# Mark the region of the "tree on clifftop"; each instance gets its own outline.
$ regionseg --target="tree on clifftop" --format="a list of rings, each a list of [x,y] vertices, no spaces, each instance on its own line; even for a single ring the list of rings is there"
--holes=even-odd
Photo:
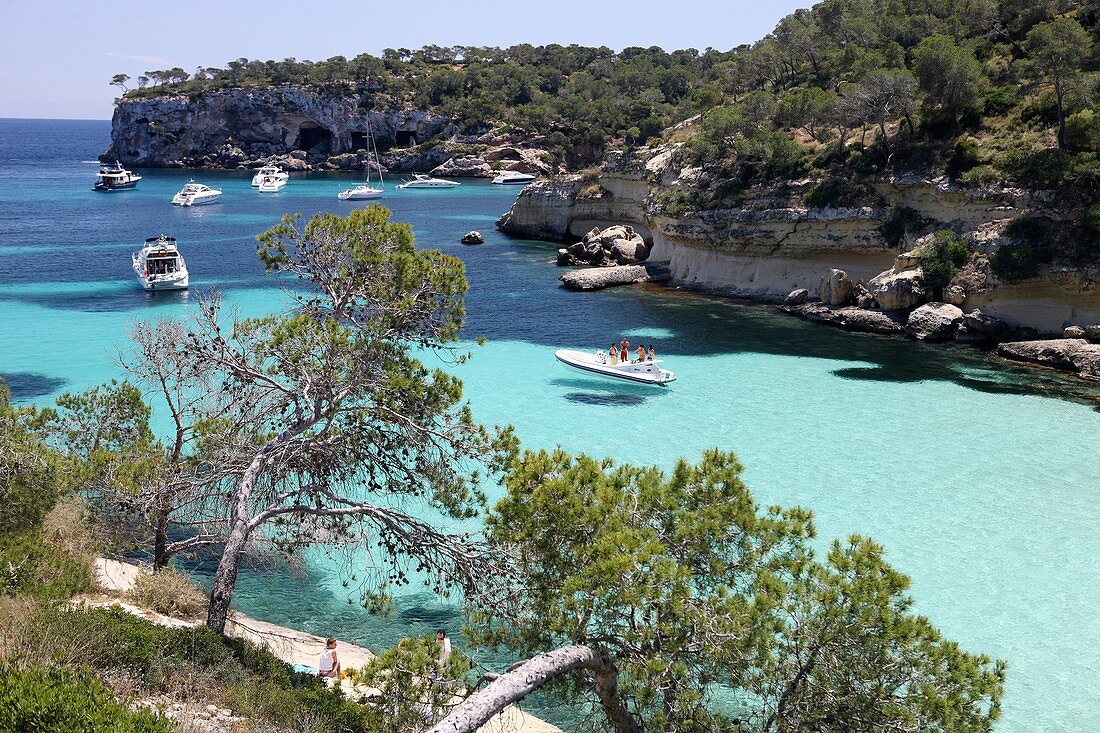
[[[1091,46],[1091,39],[1087,31],[1075,20],[1068,18],[1060,18],[1035,26],[1027,35],[1028,57],[1036,71],[1049,79],[1055,92],[1058,122],[1057,139],[1059,148],[1065,149],[1065,97],[1069,80],[1077,73]]]
[[[287,551],[312,543],[354,542],[372,551],[388,581],[405,584],[410,565],[441,589],[452,582],[468,587],[496,563],[484,545],[468,537],[448,533],[405,512],[404,505],[415,501],[457,521],[473,518],[481,504],[477,466],[497,470],[513,449],[509,432],[493,435],[474,421],[461,399],[461,382],[441,370],[431,372],[409,352],[413,348],[438,352],[456,338],[464,317],[463,296],[467,287],[461,262],[437,251],[416,250],[410,226],[389,222],[389,211],[376,205],[344,217],[319,213],[303,228],[291,217],[260,236],[260,256],[269,271],[306,281],[307,289],[289,291],[295,306],[285,314],[227,321],[218,297],[206,297],[182,335],[184,352],[200,373],[213,375],[219,418],[204,428],[205,458],[221,474],[227,511],[224,548],[212,584],[207,626],[223,631],[240,565],[251,540],[258,536]]]
[[[112,78],[110,85],[114,85],[120,87],[120,88],[124,94],[128,91],[126,84],[130,80],[130,76],[126,74],[115,74]]]
[[[486,610],[475,616],[478,640],[534,656],[471,697],[432,729],[433,733],[473,731],[495,711],[544,684],[564,699],[602,711],[616,733],[752,730],[775,731],[987,731],[998,715],[1005,666],[984,656],[965,653],[912,611],[907,579],[884,562],[882,548],[859,536],[835,545],[821,561],[810,546],[814,531],[808,511],[758,506],[740,478],[741,467],[733,455],[710,450],[696,466],[681,461],[671,474],[558,452],[525,453],[507,476],[508,495],[494,508],[488,523],[490,539],[518,561],[520,583],[499,584]],[[725,687],[720,705],[714,695]]]

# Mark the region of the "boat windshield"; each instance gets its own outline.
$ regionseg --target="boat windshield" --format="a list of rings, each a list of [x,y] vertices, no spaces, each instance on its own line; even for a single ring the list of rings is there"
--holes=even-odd
[[[158,275],[174,273],[178,271],[178,258],[175,256],[167,257],[150,257],[147,261],[147,270],[150,275]]]

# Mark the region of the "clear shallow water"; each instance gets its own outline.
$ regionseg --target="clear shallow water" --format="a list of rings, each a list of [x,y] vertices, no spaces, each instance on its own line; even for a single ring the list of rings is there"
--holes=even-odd
[[[687,294],[639,288],[580,294],[558,289],[551,245],[506,239],[491,226],[518,192],[512,188],[466,183],[458,190],[386,193],[396,219],[413,222],[420,245],[439,247],[466,260],[470,282],[468,335],[490,339],[459,371],[478,418],[487,423],[513,423],[526,448],[554,447],[669,467],[681,456],[695,459],[707,446],[735,450],[746,466],[746,480],[762,502],[811,507],[823,542],[858,531],[886,544],[891,561],[911,576],[918,609],[966,648],[1007,659],[1010,665],[1001,731],[1092,729],[1100,700],[1100,538],[1100,468],[1096,460],[1100,421],[1096,391],[1058,376],[1008,367],[973,350],[842,332],[771,314],[767,309]],[[348,211],[334,196],[351,178],[294,178],[282,193],[262,196],[250,188],[248,174],[195,172],[196,179],[224,189],[222,203],[186,211],[167,203],[191,174],[183,171],[148,171],[136,191],[97,195],[90,190],[96,168],[90,161],[107,145],[108,123],[0,120],[0,369],[19,400],[48,403],[64,390],[79,390],[120,374],[112,358],[133,320],[182,315],[200,289],[215,286],[246,313],[279,309],[282,298],[255,258],[253,236],[287,212]],[[235,600],[241,609],[264,619],[357,640],[377,650],[405,635],[461,626],[453,607],[423,592],[399,598],[394,618],[377,620],[352,604],[334,563],[318,556],[301,575],[246,573]],[[555,366],[554,347],[600,348],[624,335],[653,342],[681,379],[667,391],[592,381]],[[164,232],[178,237],[192,273],[193,293],[145,295],[132,277],[128,255],[144,237]],[[457,238],[471,227],[483,231],[486,245],[463,247]]]

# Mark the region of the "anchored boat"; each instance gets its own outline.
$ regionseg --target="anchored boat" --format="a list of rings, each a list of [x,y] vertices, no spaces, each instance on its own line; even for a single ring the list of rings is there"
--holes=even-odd
[[[189,274],[182,255],[178,251],[175,238],[162,235],[158,237],[146,239],[143,249],[132,254],[133,268],[146,291],[161,290],[179,290],[188,288]]]
[[[503,171],[491,180],[491,184],[504,185],[526,185],[536,180],[537,176],[517,171]]]
[[[123,168],[117,160],[114,165],[103,164],[100,168],[93,190],[110,192],[117,190],[124,190],[134,188],[143,176]]]
[[[397,185],[397,189],[418,189],[441,188],[454,188],[460,186],[460,183],[444,179],[435,178],[424,174],[414,173],[412,179]]]
[[[290,176],[278,166],[274,165],[268,165],[258,169],[251,182],[252,187],[259,187],[266,177],[274,177],[280,179],[285,182]]]
[[[195,206],[215,203],[222,194],[221,190],[212,188],[204,184],[194,182],[192,178],[172,199],[172,204],[180,206]]]
[[[567,349],[555,350],[555,358],[569,368],[594,376],[658,386],[663,386],[676,380],[675,372],[659,367],[660,360],[648,360],[640,362],[611,364],[602,351],[596,354]],[[605,356],[601,361],[600,355]]]

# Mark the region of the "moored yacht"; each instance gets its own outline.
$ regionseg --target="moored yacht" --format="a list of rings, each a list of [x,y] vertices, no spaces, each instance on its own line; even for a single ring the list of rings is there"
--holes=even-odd
[[[357,185],[352,188],[344,190],[338,193],[338,199],[344,201],[365,200],[381,198],[384,193],[384,189],[380,187],[374,187],[368,183]]]
[[[210,188],[204,184],[194,182],[192,178],[173,198],[171,204],[181,206],[194,206],[215,203],[222,194],[222,190]]]
[[[175,238],[162,235],[158,237],[146,239],[143,248],[132,255],[133,268],[144,289],[148,291],[161,290],[179,290],[188,288],[189,274],[183,257],[178,251]]]
[[[279,191],[286,186],[286,178],[281,178],[277,176],[265,176],[259,184],[258,192],[267,193],[271,193]]]
[[[660,360],[645,360],[634,362],[623,362],[613,363],[604,352],[597,352],[595,355],[577,350],[561,349],[555,351],[555,357],[567,367],[592,376],[612,379],[648,385],[663,386],[677,380],[674,372],[659,367]]]
[[[397,188],[402,189],[444,188],[452,188],[459,187],[460,183],[444,179],[435,178],[421,173],[414,173],[412,179],[397,185]]]
[[[258,169],[251,182],[252,187],[260,187],[266,177],[274,177],[280,179],[285,182],[290,175],[277,166],[273,165],[268,165]]]
[[[116,161],[114,165],[108,164],[101,165],[93,190],[100,191],[110,191],[132,189],[143,177],[124,168]]]
[[[501,185],[525,185],[537,179],[537,176],[517,171],[501,171],[497,176],[492,179],[491,183]]]
[[[368,115],[366,119],[367,127],[367,159],[365,165],[365,182],[337,193],[339,201],[351,201],[377,199],[382,197],[384,193],[384,183],[381,164],[379,159],[376,142],[370,124]],[[378,168],[378,185],[374,186],[371,181],[371,167]]]

